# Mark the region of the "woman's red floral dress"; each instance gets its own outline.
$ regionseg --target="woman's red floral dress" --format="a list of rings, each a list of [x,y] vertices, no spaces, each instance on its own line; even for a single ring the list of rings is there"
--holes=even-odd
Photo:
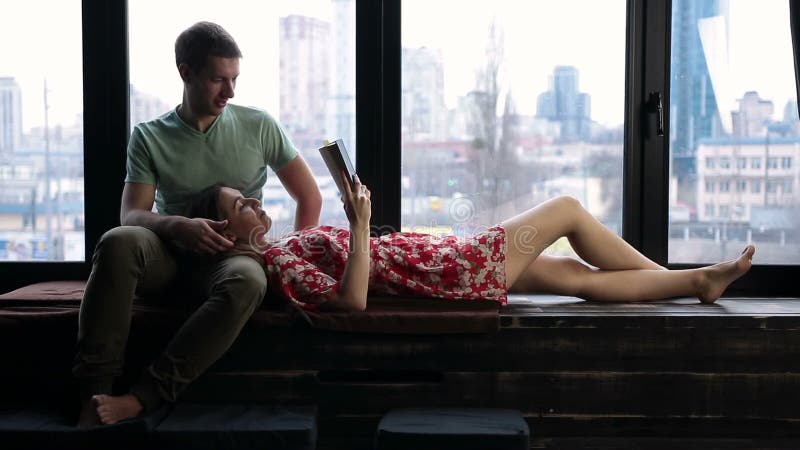
[[[438,237],[420,233],[396,233],[370,238],[371,260],[368,292],[378,294],[436,297],[450,299],[493,299],[505,304],[507,300],[505,265],[505,231],[501,226],[496,226],[469,238],[460,238],[453,236]],[[263,253],[270,288],[306,309],[313,310],[337,293],[349,252],[349,229],[319,225],[282,238],[268,247]]]

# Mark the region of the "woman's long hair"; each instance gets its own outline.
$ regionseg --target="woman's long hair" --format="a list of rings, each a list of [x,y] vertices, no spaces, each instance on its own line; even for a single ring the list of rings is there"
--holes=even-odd
[[[197,194],[191,197],[184,207],[184,212],[182,215],[188,218],[205,218],[216,221],[221,220],[220,214],[218,206],[219,202],[219,195],[224,184],[216,183],[205,188]]]
[[[219,206],[219,198],[221,190],[225,185],[221,183],[216,183],[205,188],[195,195],[186,203],[183,216],[190,218],[204,218],[216,221],[225,219],[220,215]],[[243,255],[251,257],[263,265],[263,259],[259,251],[253,247],[252,243],[243,243],[237,241],[233,248],[213,259],[220,259],[237,255]]]

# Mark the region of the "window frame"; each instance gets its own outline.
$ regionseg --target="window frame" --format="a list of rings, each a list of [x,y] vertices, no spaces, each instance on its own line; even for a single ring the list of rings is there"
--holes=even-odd
[[[670,134],[670,114],[664,114],[664,136],[660,139],[641,139],[641,152],[647,155],[652,164],[643,166],[642,175],[656,186],[650,188],[643,186],[642,191],[651,193],[641,209],[638,223],[633,217],[628,220],[641,226],[637,231],[642,237],[641,241],[629,240],[631,244],[656,262],[671,269],[689,269],[703,266],[699,264],[667,264],[668,224],[665,213],[668,209],[668,180],[666,176],[669,166],[668,138]],[[633,75],[645,78],[645,92],[663,90],[664,111],[670,111],[669,99],[670,57],[672,0],[631,0],[631,4],[638,5],[646,10],[647,31],[643,38],[649,41],[657,41],[654,52],[644,55],[643,64],[637,65],[641,70]],[[785,280],[796,279],[800,274],[800,265],[758,265],[758,259],[746,277],[740,278],[726,291],[726,295],[747,296],[800,296],[800,287],[795,283],[786,283]],[[800,24],[800,0],[789,0],[790,22],[798,97],[800,98]],[[635,103],[642,105],[643,116],[653,116],[652,109],[646,109],[643,103]],[[636,147],[626,146],[626,153]],[[623,209],[625,216],[633,211]],[[630,235],[624,234],[627,240]]]
[[[3,292],[33,282],[61,279],[87,279],[94,247],[104,231],[119,225],[118,209],[125,173],[125,150],[129,133],[127,0],[82,0],[83,40],[85,227],[86,260],[82,262],[3,262],[0,288]],[[656,134],[656,113],[650,92],[661,92],[664,111],[669,111],[670,42],[672,1],[668,0],[627,0],[626,41],[623,207],[623,237],[633,246],[660,264],[666,264],[668,239],[668,158],[669,114],[664,115],[664,137]],[[401,38],[401,0],[356,0],[356,133],[357,145],[356,164],[362,179],[372,187],[374,232],[383,233],[400,229],[401,177]],[[782,281],[800,275],[800,265],[755,265],[748,276],[734,283],[727,293],[735,295],[759,295],[800,296],[800,287]],[[800,0],[790,0],[790,19],[798,97],[800,90]],[[671,269],[699,267],[695,264],[668,264]]]
[[[0,277],[0,292],[5,292],[31,283],[56,280],[86,279],[90,272],[92,255],[96,244],[103,232],[119,224],[118,210],[125,172],[125,154],[124,149],[121,157],[108,149],[122,149],[126,148],[128,132],[128,97],[127,4],[126,0],[82,0],[82,19],[83,100],[84,112],[84,174],[85,260],[72,262],[53,261],[29,262],[2,262],[3,277]]]
[[[357,141],[356,166],[361,180],[372,188],[372,234],[383,234],[400,230],[401,214],[401,33],[401,0],[356,0],[356,137]]]
[[[625,127],[623,196],[623,238],[635,248],[661,265],[665,264],[667,252],[668,224],[668,150],[665,138],[669,136],[669,114],[663,114],[664,136],[658,136],[658,114],[656,94],[660,93],[664,112],[669,110],[669,48],[665,43],[670,43],[669,16],[672,1],[646,0],[628,0],[628,37],[627,42]]]

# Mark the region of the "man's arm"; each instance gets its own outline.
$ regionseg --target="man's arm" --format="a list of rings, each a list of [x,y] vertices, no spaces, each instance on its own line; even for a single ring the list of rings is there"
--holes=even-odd
[[[279,179],[289,194],[297,202],[297,207],[295,217],[295,230],[299,230],[318,225],[322,202],[322,196],[310,169],[302,156],[298,155],[276,173]]]
[[[155,196],[155,186],[143,183],[126,182],[124,186],[122,196],[120,215],[120,221],[121,225],[133,226],[141,226],[149,229],[164,239],[172,239],[172,226],[177,218],[174,216],[161,216],[152,212]]]
[[[155,195],[155,186],[144,183],[126,182],[123,190],[120,214],[121,225],[146,227],[151,230],[164,240],[177,242],[186,249],[200,253],[213,254],[224,251],[233,246],[231,242],[218,233],[227,225],[226,221],[219,222],[201,218],[191,219],[180,216],[163,216],[152,212]]]

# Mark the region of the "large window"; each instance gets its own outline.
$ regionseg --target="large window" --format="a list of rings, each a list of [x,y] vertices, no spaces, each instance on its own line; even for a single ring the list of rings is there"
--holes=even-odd
[[[788,2],[745,0],[673,0],[672,24],[670,136],[671,166],[669,263],[709,263],[737,256],[749,241],[758,244],[758,264],[797,264],[800,260],[800,229],[800,197],[794,195],[792,187],[800,174],[796,161],[800,154],[800,134],[791,42]],[[707,188],[714,185],[719,186],[717,190]]]
[[[173,108],[181,101],[182,87],[174,64],[173,43],[179,32],[200,19],[219,22],[233,34],[245,54],[234,103],[262,108],[278,119],[311,165],[325,198],[322,223],[345,224],[337,193],[316,150],[322,140],[342,137],[355,156],[356,91],[359,111],[359,170],[373,187],[373,224],[438,233],[469,234],[558,195],[573,195],[607,226],[624,237],[658,262],[680,268],[735,257],[748,241],[759,245],[754,270],[736,284],[741,293],[796,294],[796,289],[779,281],[797,273],[800,176],[800,141],[787,1],[729,0],[584,0],[544,1],[298,0],[169,1],[36,0],[4,3],[2,10],[14,12],[0,31],[0,246],[0,260],[35,261],[81,260],[104,231],[118,224],[118,205],[124,173],[125,122],[123,107],[130,100],[132,122],[148,120]],[[20,264],[5,264],[4,288],[32,281],[81,276],[89,264]],[[272,174],[262,195],[279,233],[292,228],[294,204]],[[657,134],[653,92],[670,92],[663,100],[666,137]],[[549,252],[574,255],[564,239],[551,246]]]
[[[206,20],[220,24],[234,37],[243,54],[240,66],[241,73],[232,103],[263,109],[279,120],[300,152],[312,168],[323,195],[322,224],[347,224],[338,192],[317,150],[324,140],[343,138],[353,158],[355,151],[355,0],[290,0],[263,2],[242,0],[227,2],[223,8],[218,1],[170,1],[136,0],[129,3],[131,125],[154,118],[181,103],[182,85],[174,63],[174,42],[179,33],[197,21]],[[271,234],[278,235],[293,229],[295,204],[274,174],[270,174],[263,190],[263,205],[274,221]]]
[[[572,195],[611,229],[621,234],[625,63],[626,2],[577,0],[544,2],[495,1],[468,8],[456,1],[403,0],[402,11],[402,228],[439,233],[471,234],[478,228],[492,225],[558,195]],[[573,254],[566,240],[561,240],[548,249],[550,253]]]
[[[54,1],[33,0],[26,2],[3,3],[2,9],[5,19],[0,30],[0,152],[0,261],[84,261],[83,128],[81,2],[76,0]]]

